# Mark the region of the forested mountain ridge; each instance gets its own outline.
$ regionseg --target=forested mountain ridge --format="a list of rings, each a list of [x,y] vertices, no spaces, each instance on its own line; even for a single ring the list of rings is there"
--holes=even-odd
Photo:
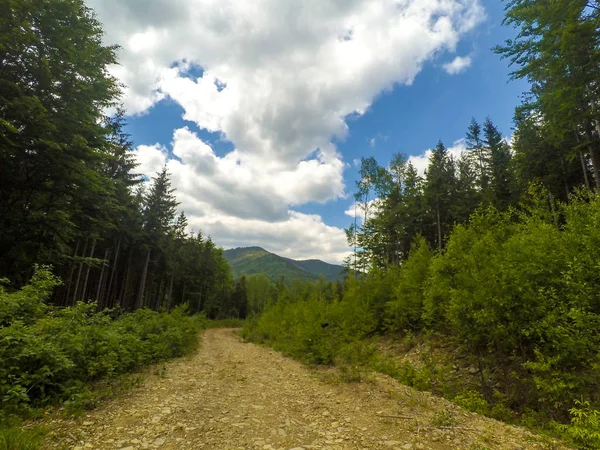
[[[260,247],[241,247],[239,248],[224,250],[224,257],[230,264],[235,278],[246,275],[264,274],[270,281],[274,282],[278,281],[282,276],[287,283],[293,280],[315,281],[322,277],[330,281],[342,280],[343,276],[342,272],[344,269],[342,266],[330,264],[319,260],[295,260],[283,257],[267,251]]]

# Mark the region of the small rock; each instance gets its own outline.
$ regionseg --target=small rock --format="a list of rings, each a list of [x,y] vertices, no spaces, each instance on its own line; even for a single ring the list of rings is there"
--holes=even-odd
[[[164,444],[165,443],[165,439],[163,438],[157,438],[153,441],[152,445],[155,446],[160,446]]]

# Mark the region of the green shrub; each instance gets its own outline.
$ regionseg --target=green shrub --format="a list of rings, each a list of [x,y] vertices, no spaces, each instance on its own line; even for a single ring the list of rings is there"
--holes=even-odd
[[[392,332],[408,332],[422,329],[423,305],[424,290],[428,277],[428,273],[433,255],[426,240],[421,237],[414,244],[407,261],[403,263],[397,283],[394,289],[393,300],[386,303],[385,322],[386,328]]]
[[[590,403],[586,401],[575,401],[576,407],[570,408],[571,421],[571,425],[560,427],[573,442],[583,449],[596,449],[600,448],[600,411],[594,409],[590,407]]]
[[[0,292],[3,325],[0,329],[0,396],[2,403],[0,418],[28,413],[31,409],[67,400],[70,404],[91,405],[97,400],[87,387],[90,382],[128,372],[161,360],[183,355],[194,349],[198,342],[197,333],[204,320],[187,316],[185,308],[176,308],[170,314],[160,313],[145,309],[119,315],[117,311],[96,313],[96,305],[80,303],[73,307],[58,309],[46,306],[43,302],[57,282],[47,268],[39,268],[29,285],[14,293]]]
[[[276,349],[309,363],[320,364],[329,364],[344,351],[348,353],[356,352],[358,348],[344,347],[348,344],[365,338],[376,330],[379,322],[373,309],[373,295],[365,295],[369,289],[365,289],[364,281],[350,280],[347,284],[343,299],[330,301],[325,298],[316,287],[307,286],[308,293],[303,292],[297,296],[283,293],[278,301],[267,306],[261,315],[248,319],[241,334],[247,339],[270,344]]]
[[[469,411],[479,414],[485,415],[489,414],[490,408],[488,403],[479,392],[475,391],[463,391],[454,398],[453,402]]]

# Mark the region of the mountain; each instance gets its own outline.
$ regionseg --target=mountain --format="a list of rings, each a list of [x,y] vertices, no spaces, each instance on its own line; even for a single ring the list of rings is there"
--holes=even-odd
[[[298,279],[306,281],[313,281],[318,280],[321,276],[328,280],[332,281],[341,280],[343,277],[342,273],[343,267],[339,265],[328,264],[320,260],[310,260],[298,261],[280,256],[269,252],[260,247],[242,247],[224,251],[224,257],[230,264],[236,278],[242,275],[265,274],[271,281],[276,282],[282,275],[287,282],[294,279]]]

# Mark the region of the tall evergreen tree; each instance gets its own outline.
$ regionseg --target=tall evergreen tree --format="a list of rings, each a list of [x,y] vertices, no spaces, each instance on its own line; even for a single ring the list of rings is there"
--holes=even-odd
[[[448,154],[447,149],[440,140],[430,156],[428,169],[426,175],[424,190],[425,200],[429,208],[429,223],[435,224],[435,231],[428,235],[431,244],[442,251],[444,237],[450,230],[453,220],[451,213],[451,197],[455,189],[456,184],[454,168],[454,164],[451,158]]]
[[[490,187],[489,192],[490,203],[501,210],[505,210],[510,206],[512,198],[511,187],[514,183],[512,181],[512,174],[510,170],[511,162],[511,154],[508,144],[504,141],[500,132],[490,119],[486,118],[484,125],[484,144],[487,149],[489,156]]]

